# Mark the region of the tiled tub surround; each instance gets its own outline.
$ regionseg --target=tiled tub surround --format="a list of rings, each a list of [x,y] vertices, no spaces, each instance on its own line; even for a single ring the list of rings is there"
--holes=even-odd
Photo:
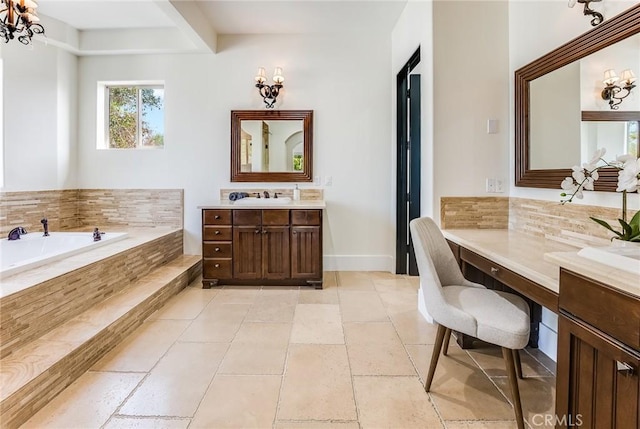
[[[182,255],[183,230],[159,227],[128,230],[128,238],[48,265],[2,279],[0,302],[2,358],[0,362],[0,410],[3,428],[17,427],[59,393],[138,326],[152,313],[199,275],[201,269],[199,256]]]
[[[26,272],[3,278],[0,283],[0,359],[9,355],[15,350],[42,336],[61,323],[85,311],[101,301],[125,288],[132,282],[148,274],[154,269],[181,255],[183,251],[183,233],[182,229],[158,228],[150,228],[145,230],[131,230],[127,239],[92,250]]]
[[[443,229],[509,229],[535,236],[579,246],[598,244],[605,246],[613,234],[590,219],[590,216],[607,221],[612,225],[619,225],[617,220],[621,213],[620,209],[567,203],[563,205],[558,202],[510,197],[442,197],[441,202],[441,225]],[[628,210],[628,219],[632,217],[636,210]]]
[[[73,190],[58,190],[7,192],[0,193],[0,235],[6,235],[13,227],[24,226],[29,232],[42,231],[40,220],[44,217],[48,218],[50,231],[62,231],[86,227],[101,227],[119,225],[132,227],[167,226],[182,229],[183,219],[184,192],[180,189],[77,189]]]

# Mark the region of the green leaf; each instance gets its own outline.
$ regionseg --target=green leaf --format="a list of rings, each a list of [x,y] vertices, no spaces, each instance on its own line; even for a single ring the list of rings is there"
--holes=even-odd
[[[620,236],[622,240],[628,241],[633,234],[633,231],[630,225],[625,222],[624,220],[620,219],[618,219],[619,222],[623,229],[623,235]]]
[[[602,226],[606,228],[617,235],[617,236],[621,237],[624,235],[623,234],[615,230],[605,221],[591,217],[589,218]]]

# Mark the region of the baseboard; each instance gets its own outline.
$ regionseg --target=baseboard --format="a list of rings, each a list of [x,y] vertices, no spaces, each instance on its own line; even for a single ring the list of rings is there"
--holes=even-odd
[[[539,323],[539,330],[538,349],[554,361],[557,361],[557,345],[558,337],[557,333],[543,323]]]
[[[376,271],[395,272],[394,259],[388,255],[325,255],[323,258],[323,267],[324,271]]]

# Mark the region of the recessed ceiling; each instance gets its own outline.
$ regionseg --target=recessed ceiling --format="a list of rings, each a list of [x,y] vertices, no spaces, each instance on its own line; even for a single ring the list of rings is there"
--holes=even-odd
[[[113,29],[132,28],[174,27],[175,23],[163,12],[153,0],[58,0],[39,0],[38,14],[46,15],[69,25],[79,30]]]
[[[367,0],[353,1],[321,0],[255,1],[237,1],[197,0],[199,6],[218,34],[301,34],[310,33],[319,34],[382,31],[390,32],[406,4],[406,0],[376,1]]]

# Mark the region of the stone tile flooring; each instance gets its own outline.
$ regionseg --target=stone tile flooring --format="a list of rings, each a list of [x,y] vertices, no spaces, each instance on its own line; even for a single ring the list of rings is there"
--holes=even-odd
[[[452,339],[448,356],[440,359],[430,394],[422,388],[437,330],[417,313],[418,278],[375,272],[327,272],[324,289],[231,287],[203,290],[199,280],[190,285],[98,363],[27,422],[23,428],[108,428],[240,428],[313,429],[392,428],[503,429],[515,427],[507,380],[499,348],[483,346],[463,352]],[[521,353],[525,379],[519,382],[528,426],[536,429],[554,409],[555,387],[554,362],[535,349]]]

